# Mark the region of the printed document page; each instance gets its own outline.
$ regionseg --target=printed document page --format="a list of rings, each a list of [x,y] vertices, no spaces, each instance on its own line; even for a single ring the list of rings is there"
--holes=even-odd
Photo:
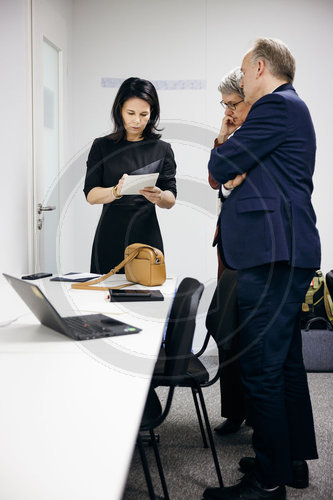
[[[129,175],[125,178],[122,189],[120,195],[131,195],[140,194],[139,191],[146,187],[154,187],[156,183],[159,173],[153,173],[151,174]]]

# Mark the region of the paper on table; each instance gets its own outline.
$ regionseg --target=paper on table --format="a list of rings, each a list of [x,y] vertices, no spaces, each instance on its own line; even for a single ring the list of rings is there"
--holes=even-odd
[[[61,281],[78,282],[82,282],[86,281],[91,280],[100,276],[100,274],[91,273],[85,272],[87,273],[75,273],[71,272],[64,275],[54,277],[54,278],[50,279],[50,281]]]
[[[129,195],[140,194],[139,191],[146,187],[151,187],[155,186],[159,173],[154,173],[150,174],[129,175],[125,178],[120,195]]]

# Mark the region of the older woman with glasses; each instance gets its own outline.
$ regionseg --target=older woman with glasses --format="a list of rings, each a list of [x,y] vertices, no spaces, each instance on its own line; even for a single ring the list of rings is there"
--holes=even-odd
[[[238,334],[234,339],[230,350],[224,351],[222,347],[219,350],[220,363],[224,363],[220,380],[221,390],[222,417],[227,419],[214,429],[218,434],[223,435],[235,432],[239,429],[246,416],[246,411],[243,387],[240,380],[239,363],[237,358],[238,348]],[[215,141],[214,148],[228,140],[235,130],[241,126],[246,118],[251,106],[244,101],[244,94],[240,83],[242,76],[240,69],[236,68],[223,78],[218,88],[222,96],[220,103],[225,110],[219,134]],[[239,185],[244,181],[246,175],[239,175],[229,182],[222,186],[209,175],[209,180],[210,186],[214,189],[219,190],[219,198],[222,202],[231,194],[233,189]],[[218,220],[213,246],[217,245],[218,263],[218,280],[225,268],[223,263],[222,256],[221,236],[219,230],[220,225]],[[225,362],[235,358],[232,362]]]
[[[242,77],[241,69],[237,68],[223,78],[218,88],[222,96],[220,103],[225,110],[225,114],[223,118],[221,128],[217,140],[218,144],[224,143],[235,130],[242,125],[246,118],[251,106],[245,102],[243,89],[240,84]]]
[[[218,88],[221,93],[222,99],[220,103],[225,110],[219,134],[215,141],[214,148],[224,143],[236,129],[240,127],[246,118],[251,106],[244,101],[244,94],[240,84],[242,76],[240,68],[236,68],[223,78]],[[212,188],[219,191],[219,199],[223,202],[230,194],[232,190],[243,182],[245,175],[239,175],[229,182],[222,186],[212,178],[209,173],[209,183]],[[220,224],[218,222],[214,239],[213,246],[218,246],[218,280],[224,269],[221,257],[221,251],[219,229]]]

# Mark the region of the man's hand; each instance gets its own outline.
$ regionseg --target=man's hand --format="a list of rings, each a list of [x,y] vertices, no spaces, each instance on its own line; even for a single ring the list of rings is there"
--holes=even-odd
[[[241,184],[242,184],[246,177],[246,173],[242,174],[237,175],[234,179],[233,179],[224,184],[224,187],[229,190],[233,189]]]

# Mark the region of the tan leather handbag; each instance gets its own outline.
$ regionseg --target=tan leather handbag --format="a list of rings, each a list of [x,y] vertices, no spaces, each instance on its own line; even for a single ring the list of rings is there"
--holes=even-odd
[[[146,286],[157,286],[163,284],[166,279],[166,271],[163,253],[158,249],[146,244],[135,243],[125,248],[124,256],[124,260],[108,273],[96,279],[81,283],[76,283],[71,285],[73,289],[105,290],[121,288],[131,286],[131,284],[125,284],[114,287],[109,287],[93,286],[102,282],[111,276],[117,273],[121,268],[125,267],[125,274],[128,281]]]

